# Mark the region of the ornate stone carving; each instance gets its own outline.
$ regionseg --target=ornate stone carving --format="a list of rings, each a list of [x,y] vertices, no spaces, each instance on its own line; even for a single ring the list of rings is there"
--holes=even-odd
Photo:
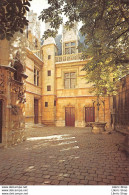
[[[5,94],[6,90],[6,74],[4,69],[0,68],[0,94]]]
[[[18,115],[19,111],[19,107],[15,105],[12,105],[12,114],[14,115]]]
[[[24,84],[14,80],[12,80],[11,83],[11,92],[15,93],[17,96],[18,101],[19,99],[19,103],[25,103],[26,102],[25,91],[25,85]]]

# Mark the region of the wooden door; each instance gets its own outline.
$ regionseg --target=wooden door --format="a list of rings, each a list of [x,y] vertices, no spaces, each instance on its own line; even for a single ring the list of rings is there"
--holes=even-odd
[[[37,124],[38,122],[38,99],[34,99],[34,123]]]
[[[86,107],[85,110],[85,122],[95,122],[95,108],[93,107]]]
[[[0,100],[0,143],[2,143],[2,100]]]
[[[75,126],[75,108],[73,107],[66,107],[65,110],[65,122],[66,126]]]

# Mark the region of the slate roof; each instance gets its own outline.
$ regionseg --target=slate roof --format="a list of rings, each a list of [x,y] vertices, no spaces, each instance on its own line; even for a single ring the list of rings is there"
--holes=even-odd
[[[61,42],[62,36],[63,35],[59,34],[55,37],[55,41],[58,49],[58,54],[56,55],[62,55],[62,46]],[[80,31],[79,34],[79,43],[83,44],[84,42],[85,37],[81,35]],[[42,39],[41,42],[41,46],[42,46],[44,41]],[[80,50],[79,52],[81,52]]]

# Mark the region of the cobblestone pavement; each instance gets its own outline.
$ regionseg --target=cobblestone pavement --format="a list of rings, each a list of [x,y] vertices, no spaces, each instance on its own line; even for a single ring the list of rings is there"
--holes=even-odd
[[[115,132],[110,134],[92,134],[88,129],[84,128],[79,128],[65,127],[61,128],[53,127],[46,127],[39,126],[27,130],[28,135],[28,139],[24,142],[15,146],[8,148],[0,148],[0,185],[68,185],[125,185],[123,184],[129,185],[129,160],[123,152],[119,150],[117,144],[123,142],[124,136]]]

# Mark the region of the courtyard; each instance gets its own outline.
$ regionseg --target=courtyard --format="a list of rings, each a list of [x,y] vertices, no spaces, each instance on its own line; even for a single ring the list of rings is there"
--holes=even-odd
[[[129,185],[129,159],[124,152],[121,151],[118,144],[123,142],[124,136],[116,132],[99,134],[93,134],[90,128],[59,127],[52,127],[39,125],[35,125],[26,129],[27,137],[28,137],[26,141],[17,145],[7,148],[0,148],[0,185]]]

